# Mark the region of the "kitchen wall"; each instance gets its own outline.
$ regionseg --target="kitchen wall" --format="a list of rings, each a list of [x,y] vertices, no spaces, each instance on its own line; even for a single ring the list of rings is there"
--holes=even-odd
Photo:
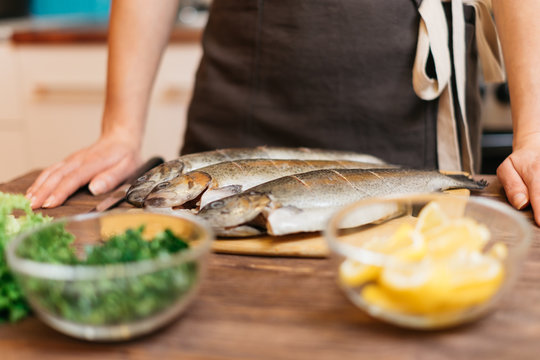
[[[61,160],[73,151],[89,145],[98,138],[105,90],[107,50],[106,45],[106,22],[79,16],[27,17],[0,21],[0,182],[8,181],[33,169],[39,169]],[[189,26],[180,22],[175,28],[163,59],[153,92],[143,147],[143,157],[159,155],[167,159],[176,157],[180,148],[185,124],[185,117],[195,74],[200,57],[201,17],[197,17],[198,23],[193,23]]]

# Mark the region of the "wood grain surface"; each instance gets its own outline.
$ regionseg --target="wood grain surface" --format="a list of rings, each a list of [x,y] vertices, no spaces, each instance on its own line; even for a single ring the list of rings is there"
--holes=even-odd
[[[0,359],[7,359],[158,359],[427,359],[540,359],[540,234],[535,227],[535,237],[520,278],[513,290],[498,306],[496,311],[480,321],[448,330],[432,332],[411,331],[394,327],[371,319],[349,302],[336,285],[335,259],[308,259],[212,254],[209,258],[209,271],[199,294],[194,302],[182,316],[165,328],[149,336],[123,343],[91,343],[70,338],[49,328],[33,316],[19,323],[0,325]],[[57,217],[89,211],[102,197],[93,197],[83,188],[62,207],[45,211],[49,215]],[[0,191],[23,192],[38,173],[34,172],[0,186]],[[501,198],[500,186],[494,177],[487,177],[491,184],[481,195]]]
[[[103,44],[107,42],[108,32],[106,24],[102,25],[80,26],[67,26],[55,28],[35,28],[15,30],[11,37],[11,41],[16,45],[20,45],[24,44],[28,45],[51,44],[59,45],[74,44]],[[191,28],[176,26],[171,33],[170,40],[171,43],[199,43],[202,36],[202,29]]]

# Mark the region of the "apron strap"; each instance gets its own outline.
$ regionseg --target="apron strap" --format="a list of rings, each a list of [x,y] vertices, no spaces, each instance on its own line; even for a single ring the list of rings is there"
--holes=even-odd
[[[465,108],[466,71],[465,26],[463,4],[470,5],[475,8],[476,20],[476,35],[479,53],[486,81],[504,81],[504,69],[502,61],[502,54],[495,26],[491,14],[491,0],[424,0],[419,8],[419,12],[421,17],[416,58],[413,68],[413,87],[417,95],[424,100],[432,100],[439,97],[439,109],[437,119],[437,146],[439,167],[441,170],[474,172],[474,164]],[[457,105],[460,115],[459,133],[463,141],[460,148],[452,91],[452,61],[448,47],[448,23],[441,3],[451,1],[452,19],[452,42],[455,77],[456,83]],[[425,70],[430,50],[433,57],[435,67],[436,79],[430,79]]]

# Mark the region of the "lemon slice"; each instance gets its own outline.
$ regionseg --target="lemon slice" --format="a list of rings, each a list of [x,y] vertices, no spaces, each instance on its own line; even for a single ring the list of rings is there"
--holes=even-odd
[[[503,261],[507,258],[508,254],[508,249],[507,247],[504,243],[498,242],[491,247],[487,253],[487,254],[493,258]]]
[[[382,268],[372,269],[365,266],[349,270],[365,283],[368,277],[370,282],[362,290],[361,295],[366,302],[384,309],[414,314],[430,315],[463,310],[487,301],[497,293],[504,278],[504,268],[502,263],[507,256],[508,249],[504,243],[496,243],[486,253],[482,252],[491,237],[488,228],[472,219],[463,216],[466,201],[460,198],[449,204],[430,202],[420,211],[416,225],[404,224],[397,229],[393,235],[369,244],[372,249],[389,255],[389,259]]]
[[[394,234],[385,241],[380,240],[371,244],[367,244],[366,248],[375,251],[383,253],[388,254],[401,250],[414,244],[415,241],[414,236],[414,228],[411,224],[407,223],[402,223],[397,229]]]
[[[339,272],[339,278],[342,284],[352,287],[359,286],[369,281],[375,280],[380,274],[381,268],[376,266],[370,265],[366,265],[358,262],[351,259],[347,259],[340,265]]]
[[[422,208],[422,209],[418,215],[418,221],[416,226],[416,230],[421,233],[424,233],[434,228],[440,227],[448,221],[446,216],[437,202],[433,201]]]
[[[488,255],[477,252],[469,252],[462,250],[453,257],[448,260],[449,273],[451,274],[449,285],[453,295],[445,300],[445,308],[449,310],[452,309],[459,309],[468,307],[483,303],[493,297],[500,287],[504,277],[504,268],[499,260]]]
[[[430,255],[436,258],[443,258],[448,257],[455,253],[462,248],[472,251],[480,251],[487,243],[490,237],[489,230],[484,226],[469,218],[463,218],[448,222],[443,225],[431,229],[423,234]]]
[[[390,295],[387,292],[384,288],[377,284],[370,284],[362,289],[361,295],[364,301],[370,304],[378,307],[388,311],[397,312],[410,312],[410,310],[405,302],[400,301],[395,299]]]
[[[408,223],[403,223],[397,229],[393,235],[388,238],[375,237],[364,245],[365,249],[384,254],[391,254],[401,259],[410,260],[417,260],[422,258],[426,252],[426,247],[422,237],[415,232],[413,226]],[[368,265],[360,263],[351,259],[346,259],[340,266],[339,273],[340,281],[344,284],[352,287],[359,286],[365,282],[375,280],[380,274],[381,268],[377,266]]]
[[[379,283],[389,298],[395,302],[402,303],[402,307],[407,309],[408,312],[423,314],[434,313],[440,311],[442,302],[449,294],[449,276],[446,267],[435,263],[428,258],[420,262],[415,262],[393,261],[387,266],[382,271],[379,279]]]

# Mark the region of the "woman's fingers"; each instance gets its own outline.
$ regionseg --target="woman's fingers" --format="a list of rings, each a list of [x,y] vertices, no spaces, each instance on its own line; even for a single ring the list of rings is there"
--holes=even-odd
[[[45,182],[50,175],[52,173],[64,165],[64,161],[59,163],[55,164],[42,171],[31,186],[27,189],[26,196],[27,198],[32,199],[33,196],[35,191]]]
[[[60,205],[73,193],[93,179],[90,189],[95,194],[100,194],[111,190],[127,177],[129,171],[136,167],[140,161],[138,150],[128,144],[110,138],[100,140],[90,147],[77,152],[67,158],[62,162],[48,168],[40,175],[27,191],[27,197],[31,199],[31,205],[33,209],[41,207],[52,208]]]
[[[516,160],[513,160],[514,164],[524,181],[528,189],[529,201],[533,211],[535,221],[539,226],[540,224],[540,158],[537,151],[535,156],[532,155],[521,157],[516,165]]]
[[[512,205],[518,209],[524,208],[527,204],[531,205],[534,215],[535,222],[540,225],[540,148],[535,144],[532,146],[516,150],[498,167],[497,174],[506,193],[508,199]]]
[[[529,204],[529,191],[527,186],[515,167],[510,157],[507,157],[497,169],[497,175],[504,189],[509,202],[517,209],[522,209]]]
[[[133,173],[139,164],[133,157],[126,157],[116,164],[94,177],[89,184],[90,191],[95,195],[107,192],[112,190],[115,188],[132,173]]]
[[[32,186],[30,192],[31,207],[33,208],[46,207],[45,204],[52,201],[48,201],[52,193],[59,185],[64,178],[76,169],[80,167],[80,161],[66,161],[50,167],[50,171],[46,170],[39,184],[37,180]]]

